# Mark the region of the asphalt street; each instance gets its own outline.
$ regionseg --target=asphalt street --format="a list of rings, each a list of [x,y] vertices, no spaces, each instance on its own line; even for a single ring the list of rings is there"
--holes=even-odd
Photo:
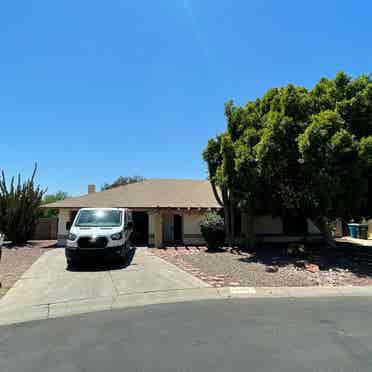
[[[123,371],[276,371],[372,371],[372,299],[368,297],[336,298],[216,300],[150,306],[99,312],[76,316],[23,323],[0,327],[0,372],[60,371],[98,371],[102,372]]]

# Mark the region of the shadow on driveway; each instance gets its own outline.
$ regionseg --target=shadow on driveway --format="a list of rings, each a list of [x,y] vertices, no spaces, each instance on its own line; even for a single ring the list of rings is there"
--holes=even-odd
[[[77,263],[72,266],[67,266],[66,270],[73,272],[95,272],[106,271],[119,270],[124,269],[131,265],[136,251],[136,247],[130,251],[127,259],[123,260],[119,258],[115,260],[113,259],[91,258],[87,258]]]

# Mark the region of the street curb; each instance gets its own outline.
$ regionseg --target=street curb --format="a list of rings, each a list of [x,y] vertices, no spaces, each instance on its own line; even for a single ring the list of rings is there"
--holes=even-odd
[[[372,286],[357,287],[347,286],[342,287],[226,287],[217,288],[213,287],[160,291],[133,293],[111,297],[102,297],[39,305],[20,307],[7,307],[4,309],[0,309],[0,325],[6,325],[37,320],[42,320],[107,310],[115,310],[139,307],[158,304],[188,302],[192,301],[211,300],[251,299],[274,298],[309,298],[332,297],[347,297],[351,296],[366,297],[372,296]]]

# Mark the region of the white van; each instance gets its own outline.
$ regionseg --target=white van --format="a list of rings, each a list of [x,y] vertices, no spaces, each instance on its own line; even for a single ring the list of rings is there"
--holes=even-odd
[[[130,244],[129,239],[133,229],[133,224],[131,214],[128,209],[118,208],[81,208],[77,214],[69,230],[65,251],[67,262],[70,265],[79,260],[96,256],[103,257],[117,257],[126,261],[132,248]]]

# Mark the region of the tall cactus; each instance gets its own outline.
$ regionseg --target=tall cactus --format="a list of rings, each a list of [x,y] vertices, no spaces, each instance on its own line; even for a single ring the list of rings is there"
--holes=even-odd
[[[32,238],[40,212],[40,206],[46,190],[34,185],[34,181],[37,169],[36,164],[31,177],[22,183],[20,175],[18,175],[16,183],[13,176],[8,187],[5,176],[4,171],[2,171],[2,176],[0,182],[0,232],[3,232],[8,240],[17,245],[25,244],[28,240]]]

